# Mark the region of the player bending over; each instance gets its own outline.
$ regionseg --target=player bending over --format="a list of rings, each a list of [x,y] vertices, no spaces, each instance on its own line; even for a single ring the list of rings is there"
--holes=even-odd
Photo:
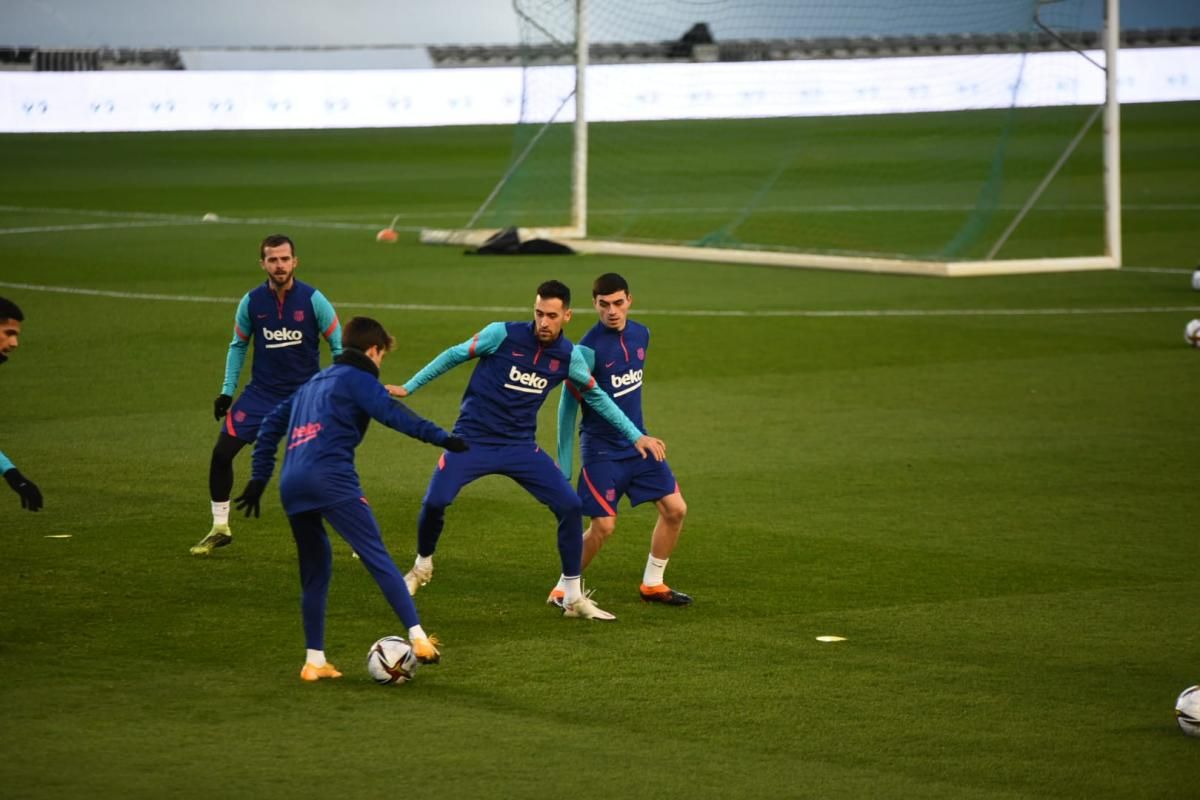
[[[278,442],[287,433],[287,444],[280,479],[280,496],[297,546],[302,593],[301,605],[307,652],[300,678],[311,681],[342,675],[324,656],[324,634],[327,596],[332,574],[332,553],[324,519],[352,546],[407,629],[416,658],[425,664],[439,661],[436,639],[425,634],[403,576],[383,543],[380,528],[366,499],[355,467],[354,454],[372,418],[406,435],[457,453],[467,450],[466,443],[392,399],[378,380],[380,365],[395,342],[379,322],[356,316],[344,328],[345,349],[330,367],[317,374],[271,412],[262,422],[252,459],[252,477],[235,505],[258,517],[261,497],[273,471]]]

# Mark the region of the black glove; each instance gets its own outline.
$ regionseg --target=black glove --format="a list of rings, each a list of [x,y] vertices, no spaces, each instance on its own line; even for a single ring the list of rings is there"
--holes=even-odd
[[[218,421],[225,417],[232,404],[232,399],[231,395],[219,394],[214,401],[214,418]]]
[[[43,497],[37,486],[21,474],[15,467],[4,472],[4,477],[12,489],[20,495],[22,507],[34,512],[39,511],[43,506]]]
[[[255,479],[250,479],[241,495],[234,499],[235,507],[239,510],[244,510],[246,517],[260,517],[260,501],[266,487],[266,481]]]
[[[469,450],[469,445],[463,438],[455,436],[449,436],[441,446],[445,449],[454,453],[461,453]]]

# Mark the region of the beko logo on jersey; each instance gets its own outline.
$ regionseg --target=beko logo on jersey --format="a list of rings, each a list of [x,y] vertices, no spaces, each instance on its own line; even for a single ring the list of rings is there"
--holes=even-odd
[[[611,385],[614,390],[621,390],[613,392],[616,398],[635,390],[642,385],[643,374],[643,370],[638,369],[636,370],[630,370],[622,375],[614,374],[610,376]]]
[[[510,369],[508,376],[509,383],[504,384],[505,388],[513,389],[521,392],[541,394],[547,388],[549,380],[533,372],[522,372],[514,364]]]
[[[302,343],[303,339],[303,331],[289,329],[285,327],[277,330],[267,329],[263,329],[263,338],[269,343],[264,346],[268,348],[277,348],[297,345]]]

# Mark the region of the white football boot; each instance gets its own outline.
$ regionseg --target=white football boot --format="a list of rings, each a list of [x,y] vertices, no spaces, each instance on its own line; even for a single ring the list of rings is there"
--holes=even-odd
[[[432,580],[433,570],[432,564],[426,568],[419,567],[414,564],[413,568],[405,575],[404,579],[410,595],[415,595],[420,587],[426,585]]]
[[[563,616],[571,618],[582,618],[603,621],[616,621],[615,615],[601,609],[587,596],[582,595],[573,601],[564,603],[563,608]]]

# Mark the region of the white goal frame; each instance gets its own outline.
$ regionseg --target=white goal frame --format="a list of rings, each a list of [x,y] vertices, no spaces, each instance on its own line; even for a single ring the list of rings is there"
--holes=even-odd
[[[1120,108],[1117,83],[1117,59],[1119,47],[1119,0],[1105,0],[1103,39],[1106,102],[1096,110],[1030,196],[984,260],[949,261],[828,255],[812,253],[621,242],[587,239],[588,129],[586,95],[589,44],[587,22],[589,0],[576,0],[576,34],[571,213],[570,226],[518,228],[519,239],[544,238],[560,240],[578,252],[669,259],[851,271],[951,277],[986,276],[1073,271],[1116,269],[1122,266],[1120,152]],[[1103,118],[1104,255],[1093,256],[1001,259],[992,258],[1030,210],[1100,114]],[[421,243],[460,246],[480,246],[499,230],[472,227],[482,208],[464,229],[421,229]],[[520,155],[493,192],[494,197],[524,157]],[[536,136],[527,149],[536,145]]]

